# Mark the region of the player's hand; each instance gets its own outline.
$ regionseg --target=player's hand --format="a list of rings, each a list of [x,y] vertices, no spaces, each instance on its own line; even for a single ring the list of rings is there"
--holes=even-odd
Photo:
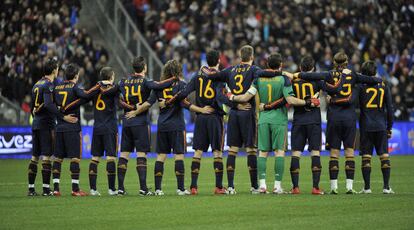
[[[100,82],[102,85],[109,85],[112,83],[108,80],[104,80]]]
[[[233,101],[234,97],[234,96],[231,92],[227,92],[226,95],[227,98],[231,101]]]
[[[331,102],[331,96],[329,95],[327,95],[326,98],[327,103],[330,104]]]
[[[349,69],[346,69],[346,68],[342,70],[342,73],[346,75],[352,74],[350,73],[353,72]]]
[[[387,130],[387,136],[389,140],[392,136],[392,130]]]
[[[299,72],[297,73],[292,74],[292,78],[294,79],[298,79],[299,77],[300,72],[299,74]]]
[[[251,109],[252,108],[251,104],[246,102],[247,103],[241,103],[237,104],[237,108],[238,110],[247,111]]]
[[[159,99],[158,103],[159,101],[159,105],[160,109],[162,109],[166,107],[166,103],[165,99]]]
[[[264,111],[264,108],[265,104],[264,103],[260,103],[259,107],[259,111]]]
[[[315,98],[309,96],[309,95],[307,96],[306,96],[304,100],[305,100],[305,109],[310,109],[310,107],[318,107],[320,104],[320,102],[318,98]]]
[[[213,108],[210,106],[205,106],[201,108],[201,113],[204,114],[211,114],[215,111],[214,108]]]
[[[282,74],[286,76],[290,79],[292,79],[290,80],[294,79],[294,74],[290,73],[291,72],[282,71]]]
[[[130,119],[134,117],[138,114],[138,107],[137,110],[133,110],[125,113],[125,117],[126,119]]]
[[[70,115],[66,115],[63,117],[64,121],[68,122],[69,123],[74,123],[78,122],[78,118],[73,114],[68,114]]]

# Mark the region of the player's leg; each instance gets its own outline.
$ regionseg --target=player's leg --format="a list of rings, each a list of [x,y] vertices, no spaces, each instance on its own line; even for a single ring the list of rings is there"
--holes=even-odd
[[[71,157],[70,168],[72,184],[72,196],[87,196],[87,193],[83,192],[80,188],[79,183],[80,185],[80,160],[82,149],[82,141],[81,143],[82,136],[81,132],[66,132],[68,133],[64,133],[65,147],[66,150],[67,148],[67,155],[70,159]]]
[[[322,133],[321,124],[312,124],[314,125],[310,125],[306,128],[308,129],[307,133],[309,133],[308,139],[309,145],[309,150],[311,153],[311,164],[313,188],[312,189],[312,194],[317,195],[325,194],[324,193],[319,187],[320,178],[322,166],[321,167],[320,152],[321,147]]]
[[[104,141],[106,160],[106,167],[108,183],[108,194],[111,195],[117,195],[117,192],[115,187],[116,173],[116,158],[118,150],[118,133],[111,133],[113,134],[108,134],[104,135]]]
[[[339,135],[341,131],[342,131],[341,126],[337,125],[337,121],[329,121],[329,119],[327,124],[326,139],[326,146],[327,150],[330,150],[329,171],[331,194],[338,194],[338,183],[339,163],[340,150],[341,144],[341,140]]]
[[[362,189],[360,193],[368,194],[371,193],[370,184],[371,165],[371,161],[373,150],[372,133],[361,130],[360,133],[360,155],[362,156],[362,160],[361,169],[364,182],[364,188]]]
[[[60,132],[56,133],[54,159],[52,167],[52,179],[54,187],[54,196],[60,196],[60,184],[61,168],[63,160],[66,155],[65,153],[64,138],[64,133]]]
[[[278,194],[283,194],[284,192],[281,185],[282,180],[284,171],[284,164],[285,152],[287,144],[287,124],[285,125],[271,125],[272,137],[272,145],[273,149],[275,149],[275,181],[273,193]]]
[[[147,160],[146,153],[150,151],[150,126],[146,125],[144,126],[137,126],[131,127],[133,133],[134,141],[135,148],[137,152],[137,156],[136,163],[137,161],[136,170],[138,175],[140,187],[139,195],[153,195],[148,189],[147,184],[146,178],[147,180]]]
[[[258,127],[258,140],[259,156],[257,161],[258,163],[259,188],[261,194],[262,193],[267,193],[266,178],[266,172],[267,160],[268,152],[272,151],[271,134],[270,125],[268,124],[259,124]]]
[[[214,194],[225,194],[226,190],[223,186],[223,162],[222,153],[224,142],[224,129],[223,118],[220,116],[213,116],[212,120],[212,125],[209,125],[208,132],[209,130],[209,138],[214,157],[214,161],[213,165],[215,173],[215,189]]]
[[[40,137],[39,130],[33,130],[32,133],[33,146],[32,151],[32,156],[28,166],[28,191],[27,195],[30,196],[36,196],[37,194],[35,191],[35,181],[37,174],[39,157],[41,154]]]
[[[344,121],[342,122],[343,130],[343,142],[345,151],[345,166],[346,180],[346,184],[347,194],[354,194],[357,192],[353,189],[353,185],[355,170],[355,165],[354,152],[356,137],[356,121]]]
[[[394,192],[391,188],[389,184],[391,168],[390,159],[390,157],[388,153],[388,140],[387,133],[386,131],[382,131],[380,132],[376,132],[375,135],[375,146],[377,154],[380,156],[381,164],[381,169],[383,177],[383,193],[386,194],[394,194]]]
[[[157,131],[156,149],[157,155],[157,156],[154,168],[154,173],[155,191],[154,195],[164,195],[164,193],[162,190],[162,180],[164,172],[164,163],[167,157],[166,153],[169,153],[171,150],[171,145],[169,144],[168,133],[169,132],[163,132]]]
[[[191,194],[193,195],[197,195],[198,193],[198,186],[197,184],[200,167],[202,154],[204,152],[201,150],[195,150],[192,160],[191,167],[191,186],[190,184]]]
[[[98,167],[100,158],[104,153],[104,143],[105,143],[103,139],[104,135],[98,135],[94,133],[93,134],[92,139],[91,152],[92,158],[89,164],[89,176],[90,194],[93,196],[99,196],[100,194],[97,190],[96,182],[97,180]]]
[[[126,193],[124,183],[125,177],[127,170],[128,161],[130,152],[134,151],[134,143],[131,129],[132,128],[123,126],[122,128],[121,145],[121,152],[120,156],[118,160],[117,168],[118,188],[118,195],[125,195]]]
[[[190,189],[192,195],[198,195],[198,188],[197,184],[199,172],[201,166],[201,162],[202,152],[207,151],[210,143],[210,139],[211,131],[209,126],[214,125],[210,120],[210,115],[205,115],[199,114],[196,119],[194,129],[193,148],[195,151],[192,159],[191,168],[191,184]]]
[[[257,165],[257,127],[255,113],[252,111],[242,112],[239,116],[239,120],[238,120],[242,138],[245,148],[246,146],[247,158],[247,166],[248,166],[251,185],[251,189],[250,190],[252,194],[259,194],[258,188]]]
[[[53,194],[50,189],[50,181],[52,166],[50,158],[51,154],[52,156],[54,139],[55,134],[54,130],[42,130],[41,133],[41,146],[42,144],[41,151],[41,155],[43,155],[42,160],[42,175],[43,187],[43,196],[49,196],[53,195]]]
[[[291,143],[292,153],[290,165],[290,172],[292,184],[292,188],[290,192],[292,194],[298,194],[300,193],[299,186],[299,182],[300,162],[300,158],[302,151],[303,151],[306,144],[306,139],[309,138],[307,131],[306,125],[295,125],[295,123],[292,127],[291,134]]]
[[[190,193],[189,191],[185,189],[184,180],[185,173],[184,160],[184,154],[186,151],[186,132],[184,131],[176,131],[172,132],[169,132],[172,145],[171,147],[172,147],[174,155],[175,163],[175,171],[177,183],[177,194],[180,195],[189,195]]]
[[[240,132],[240,128],[237,121],[237,116],[236,111],[230,111],[230,112],[227,129],[227,143],[229,147],[227,160],[226,165],[227,176],[228,184],[228,188],[227,190],[228,194],[236,194],[236,192],[234,188],[234,176],[236,164],[236,157],[240,147],[242,146],[242,141]]]
[[[213,153],[214,157],[214,161],[213,165],[215,173],[215,194],[224,194],[226,193],[226,189],[223,186],[223,164],[222,151],[214,150]]]

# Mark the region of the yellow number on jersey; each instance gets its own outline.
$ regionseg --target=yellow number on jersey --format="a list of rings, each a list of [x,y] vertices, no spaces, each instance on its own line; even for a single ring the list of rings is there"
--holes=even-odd
[[[66,104],[68,92],[65,91],[61,91],[57,93],[60,95],[63,95],[63,99],[62,104],[61,106],[65,106]]]
[[[366,93],[373,92],[373,94],[366,105],[366,108],[378,108],[382,108],[383,105],[384,89],[380,88],[379,89],[377,90],[376,88],[368,88],[367,90],[366,88]],[[373,104],[373,102],[377,96],[378,92],[378,91],[379,90],[380,92],[380,100],[379,107],[378,106],[377,104]]]
[[[212,81],[210,80],[208,80],[205,90],[203,92],[203,79],[199,77],[200,87],[199,97],[203,97],[203,96],[208,99],[210,99],[214,98],[215,94],[213,87],[212,89],[211,87]]]
[[[142,103],[141,89],[141,85],[138,85],[138,89],[136,91],[134,86],[131,87],[131,91],[129,93],[129,87],[127,86],[123,87],[125,88],[125,99],[128,104],[129,104],[129,94],[131,94],[133,96],[137,96],[138,98],[138,102],[141,103]]]
[[[163,98],[165,99],[169,99],[173,98],[173,94],[172,96],[169,92],[172,92],[172,88],[165,88],[163,91]]]
[[[233,89],[233,93],[238,94],[242,93],[243,91],[243,84],[242,86],[243,79],[243,75],[239,74],[235,76],[236,84],[237,88],[238,87],[237,91],[236,89]]]
[[[301,91],[298,83],[294,83],[295,90],[297,94],[296,97],[300,99],[304,99],[306,96],[306,95],[310,95],[312,97],[314,96],[314,92],[313,85],[310,83],[303,83],[301,89]],[[307,87],[309,91],[309,94],[307,92]]]
[[[96,102],[96,106],[95,106],[97,110],[101,111],[105,109],[106,108],[106,104],[105,103],[102,99],[102,97],[101,99],[102,94],[99,94]]]
[[[35,107],[38,107],[39,105],[38,99],[39,95],[39,89],[37,86],[34,90],[34,93],[36,93],[35,103]]]
[[[343,84],[343,88],[340,92],[341,95],[346,96],[350,95],[352,93],[352,89],[351,84],[347,83],[345,84]],[[346,88],[346,91],[344,91],[344,88]]]

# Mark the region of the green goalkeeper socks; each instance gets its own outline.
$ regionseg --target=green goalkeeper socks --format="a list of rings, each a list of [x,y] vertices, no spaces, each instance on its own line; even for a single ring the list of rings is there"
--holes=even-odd
[[[267,157],[260,157],[259,155],[258,160],[258,166],[259,180],[262,179],[266,179],[266,167]]]
[[[275,180],[278,181],[282,181],[284,169],[284,157],[275,157]]]

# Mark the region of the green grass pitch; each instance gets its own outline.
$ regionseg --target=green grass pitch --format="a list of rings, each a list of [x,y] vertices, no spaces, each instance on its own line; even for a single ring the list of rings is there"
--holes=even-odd
[[[138,184],[134,159],[130,159],[125,186],[130,195],[123,197],[111,197],[107,195],[107,184],[104,160],[99,164],[98,188],[103,195],[99,197],[70,197],[70,175],[67,161],[63,164],[61,183],[62,197],[26,197],[27,186],[26,178],[28,160],[0,160],[0,229],[252,229],[256,228],[265,229],[414,229],[414,156],[396,156],[391,158],[392,169],[391,184],[396,193],[395,195],[382,195],[382,177],[377,156],[373,159],[372,180],[373,195],[344,195],[345,179],[343,169],[344,159],[341,157],[340,186],[341,195],[332,195],[316,196],[310,195],[311,183],[310,157],[302,157],[301,166],[300,183],[302,195],[250,195],[248,191],[250,186],[245,157],[238,157],[237,162],[235,183],[238,194],[234,196],[216,196],[212,194],[214,186],[214,175],[211,158],[202,158],[199,182],[199,196],[179,197],[175,195],[176,182],[173,170],[173,159],[167,159],[163,183],[164,197],[141,197],[137,196]],[[81,188],[85,191],[89,191],[87,174],[89,160],[84,159],[81,165]],[[323,157],[322,162],[324,166],[321,179],[321,188],[329,189],[327,165],[328,157]],[[291,158],[286,158],[283,186],[287,191],[290,187],[289,162]],[[362,178],[360,170],[360,160],[358,157],[354,188],[358,190],[362,188]],[[268,187],[273,188],[273,157],[268,162]],[[149,159],[148,185],[153,188],[153,173],[154,159]],[[186,187],[190,184],[190,170],[191,158],[185,160],[186,170]],[[38,172],[36,189],[41,193],[41,176]]]

